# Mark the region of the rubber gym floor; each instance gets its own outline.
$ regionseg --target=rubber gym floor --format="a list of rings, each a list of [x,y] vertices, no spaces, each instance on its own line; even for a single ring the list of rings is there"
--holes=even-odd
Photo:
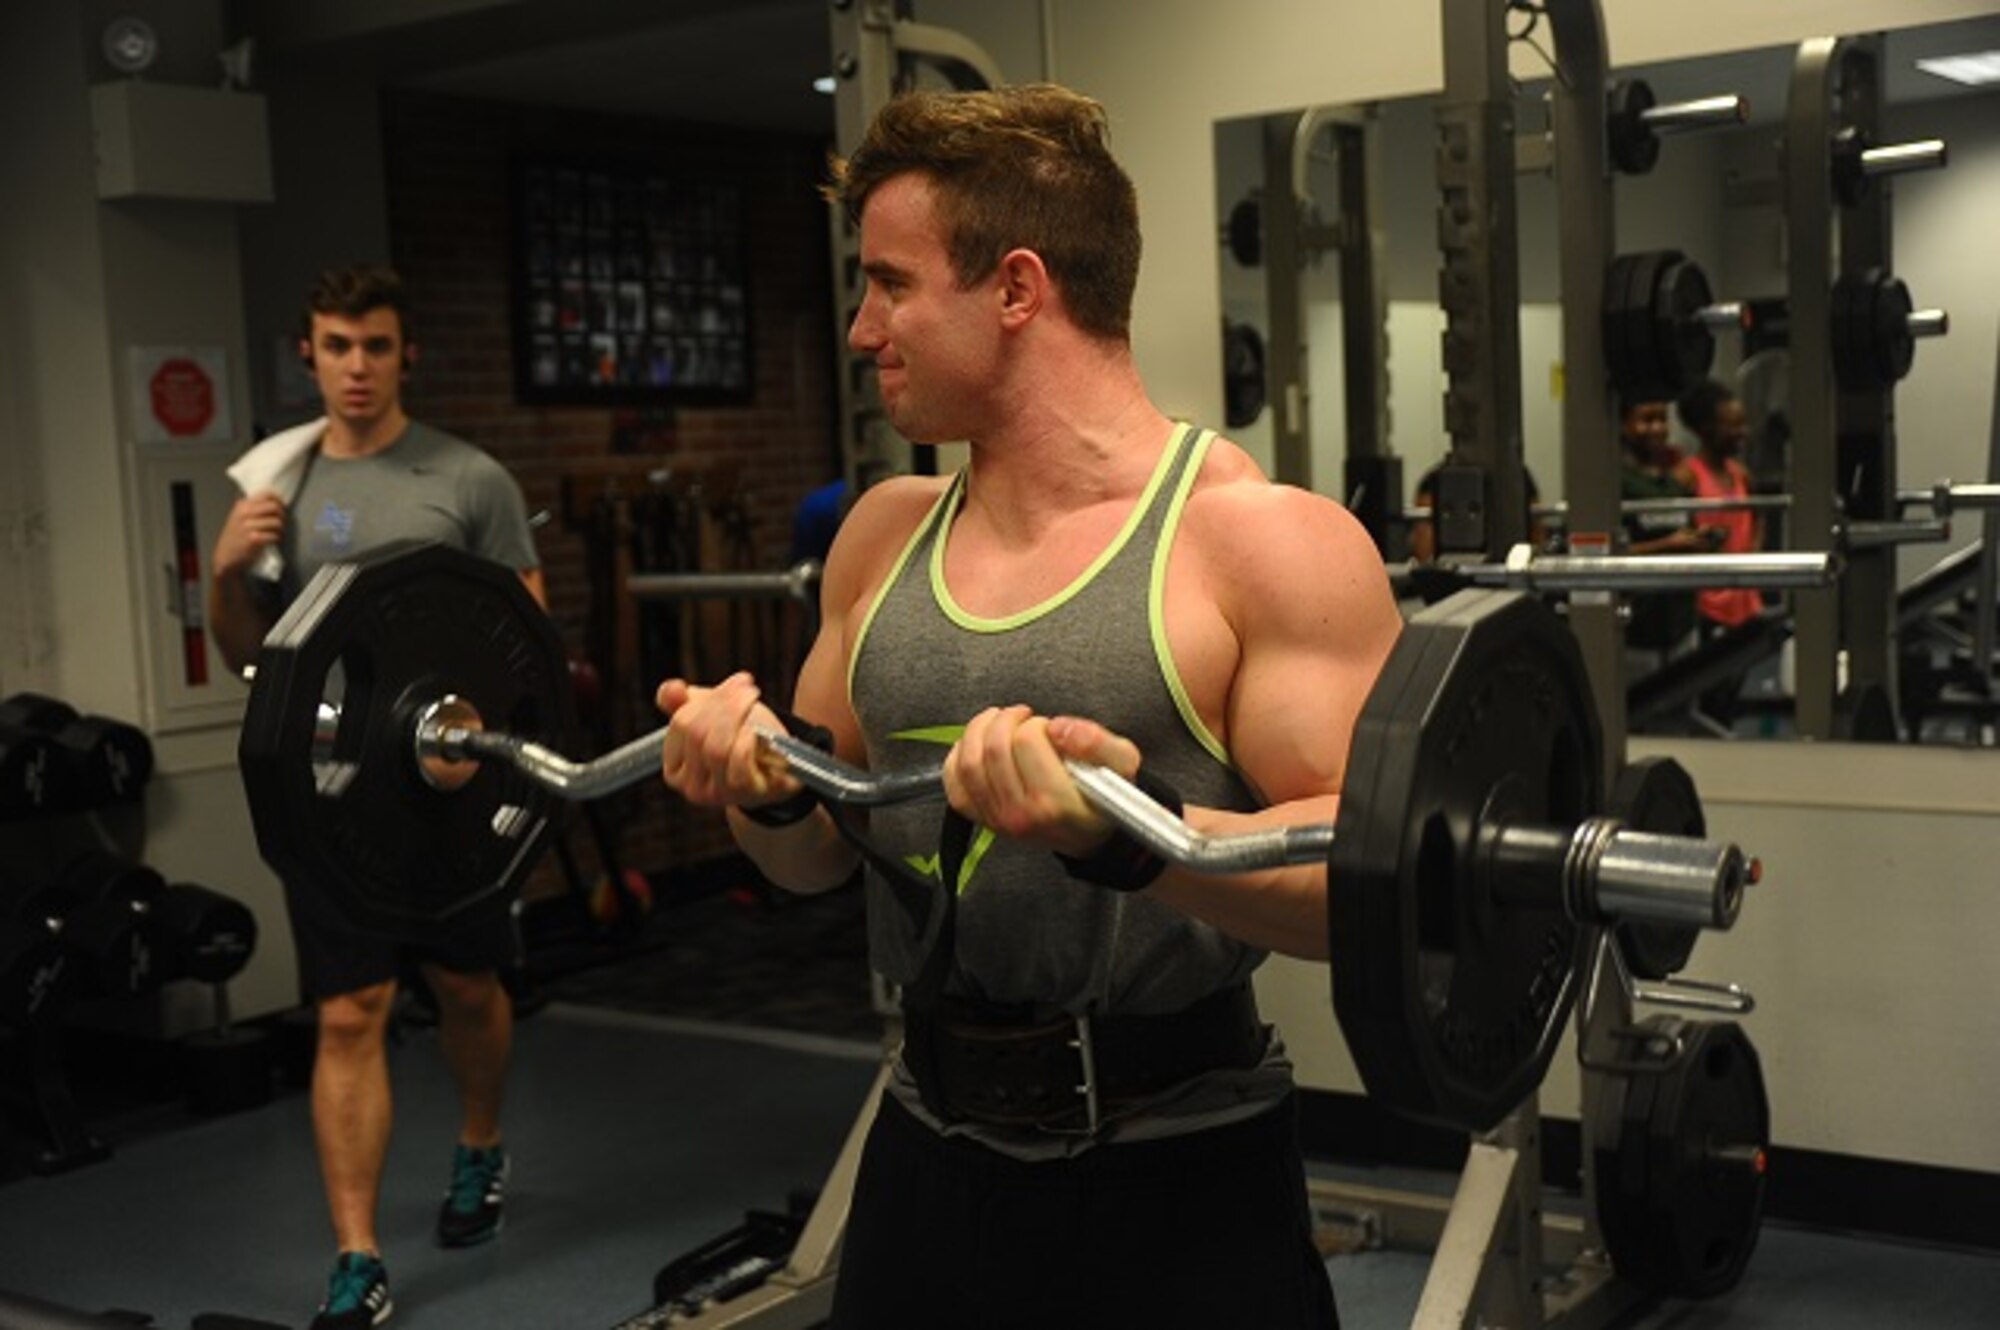
[[[656,912],[622,958],[582,968],[572,955],[533,982],[519,1034],[506,1123],[515,1163],[505,1233],[484,1248],[444,1253],[428,1237],[450,1150],[455,1103],[429,1026],[407,1020],[392,1053],[397,1117],[381,1208],[381,1232],[398,1309],[393,1324],[416,1330],[606,1330],[649,1306],[653,1273],[664,1263],[740,1223],[748,1209],[782,1209],[795,1192],[818,1187],[859,1107],[877,1058],[855,894],[773,904],[751,893],[718,892]],[[330,1252],[304,1093],[291,1087],[262,1108],[210,1119],[159,1106],[104,1125],[112,1157],[56,1177],[28,1177],[0,1187],[0,1288],[87,1311],[147,1312],[161,1330],[184,1330],[200,1313],[216,1313],[302,1327],[321,1293]],[[1725,1300],[1663,1304],[1633,1323],[1640,1328],[1989,1327],[2000,1321],[2000,1256],[1892,1244],[1767,1224],[1744,1283]],[[1423,1255],[1379,1252],[1331,1257],[1329,1267],[1348,1330],[1409,1325],[1428,1264]],[[1315,1162],[1316,1175],[1447,1192],[1455,1179]]]

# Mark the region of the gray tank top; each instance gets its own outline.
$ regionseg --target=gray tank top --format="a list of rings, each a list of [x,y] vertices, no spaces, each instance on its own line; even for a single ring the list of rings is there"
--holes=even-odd
[[[989,705],[1024,703],[1040,713],[1090,716],[1138,743],[1148,770],[1166,778],[1190,804],[1249,811],[1258,801],[1191,705],[1167,646],[1162,609],[1167,558],[1184,504],[1214,436],[1185,426],[1175,436],[1118,537],[1068,588],[1043,603],[1000,620],[975,617],[955,603],[943,577],[943,542],[963,498],[964,474],[954,480],[913,536],[867,612],[849,667],[849,691],[873,771],[885,772],[935,765],[972,716]],[[958,873],[955,956],[946,991],[994,1003],[1095,1016],[1170,1013],[1248,978],[1266,954],[1147,896],[1116,893],[1074,881],[1049,853],[979,829]],[[1128,1139],[1181,1132],[1240,1118],[1261,1109],[1290,1086],[1289,1066],[1275,1038],[1263,1067],[1201,1078],[1121,1124],[1116,1134]],[[924,964],[927,943],[881,873],[868,874],[870,952],[877,971],[908,984]],[[939,873],[941,814],[936,800],[873,810],[867,834],[877,849],[935,881]],[[1056,1137],[955,1126],[1022,1158],[1069,1152]],[[904,1071],[895,1089],[906,1106],[932,1122]]]

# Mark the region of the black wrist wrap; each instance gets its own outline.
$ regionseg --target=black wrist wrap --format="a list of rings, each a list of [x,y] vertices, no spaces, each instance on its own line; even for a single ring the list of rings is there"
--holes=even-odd
[[[1104,845],[1087,857],[1079,858],[1059,854],[1055,855],[1071,878],[1115,891],[1134,892],[1149,886],[1165,868],[1165,861],[1120,828]],[[1184,804],[1179,792],[1162,778],[1150,774],[1142,768],[1133,781],[1139,790],[1177,816],[1183,812]]]

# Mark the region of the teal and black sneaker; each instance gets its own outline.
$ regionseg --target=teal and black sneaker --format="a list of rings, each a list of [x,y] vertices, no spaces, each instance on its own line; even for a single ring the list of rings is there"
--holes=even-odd
[[[450,1185],[438,1217],[436,1233],[438,1244],[445,1247],[465,1247],[486,1241],[497,1235],[502,1225],[505,1183],[508,1175],[508,1160],[502,1145],[479,1150],[462,1144],[455,1148]]]
[[[364,1330],[387,1322],[394,1311],[386,1271],[379,1257],[367,1252],[344,1252],[339,1254],[330,1277],[327,1299],[311,1323],[310,1330]]]

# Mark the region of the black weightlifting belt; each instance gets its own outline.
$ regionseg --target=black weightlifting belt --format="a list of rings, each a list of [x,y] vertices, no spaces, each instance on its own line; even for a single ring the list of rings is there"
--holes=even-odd
[[[992,1010],[948,1000],[932,1011],[906,1006],[904,1056],[927,1107],[942,1120],[1095,1132],[1107,1113],[1210,1071],[1255,1068],[1265,1055],[1267,1039],[1249,984],[1238,984],[1171,1014],[1012,1020]]]

